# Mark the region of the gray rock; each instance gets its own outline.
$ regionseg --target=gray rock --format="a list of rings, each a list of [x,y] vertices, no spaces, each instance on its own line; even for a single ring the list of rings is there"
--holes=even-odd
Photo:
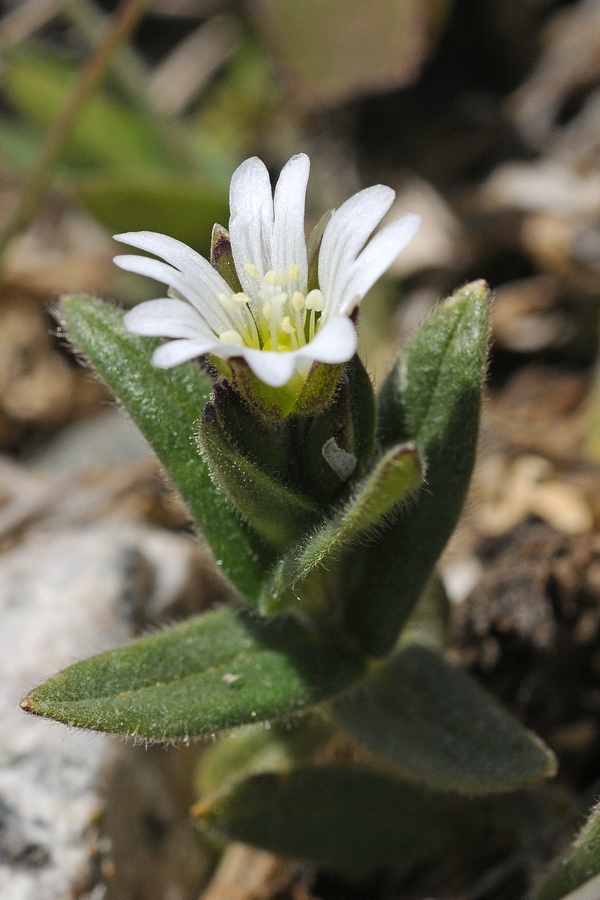
[[[83,895],[98,900],[106,895],[102,877],[108,875],[110,897],[148,899],[169,897],[190,900],[197,895],[206,870],[206,855],[194,838],[185,816],[190,799],[172,790],[172,768],[191,766],[180,750],[181,765],[161,749],[165,764],[141,748],[126,747],[105,736],[73,731],[24,714],[17,705],[31,687],[70,663],[127,640],[150,620],[157,620],[182,605],[188,610],[205,602],[198,590],[190,600],[190,584],[198,581],[205,558],[192,539],[116,519],[89,526],[34,533],[23,543],[0,555],[0,657],[3,669],[0,684],[0,896],[5,900],[62,900]],[[132,841],[131,834],[144,831],[138,820],[162,823],[162,847],[186,847],[177,854],[178,866],[167,867],[169,882],[148,876],[148,847]],[[110,842],[98,831],[105,804],[112,810]],[[127,845],[130,865],[125,878],[120,878],[119,866],[110,860],[124,859],[119,843]],[[124,767],[130,773],[128,792],[118,789]],[[211,575],[205,585],[217,586]],[[139,871],[138,883],[131,872]],[[127,803],[118,804],[128,794]]]

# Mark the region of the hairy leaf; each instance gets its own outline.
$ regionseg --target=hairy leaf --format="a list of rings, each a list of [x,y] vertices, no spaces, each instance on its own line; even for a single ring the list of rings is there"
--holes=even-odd
[[[315,530],[308,540],[282,557],[266,584],[260,599],[261,609],[265,612],[274,612],[280,607],[294,602],[296,589],[302,601],[307,578],[316,570],[327,570],[331,563],[348,545],[380,524],[385,517],[421,483],[423,476],[423,468],[419,454],[414,444],[403,444],[388,450],[358,486],[353,496],[331,519]]]
[[[553,867],[542,883],[535,895],[536,900],[560,900],[567,897],[573,900],[595,900],[600,894],[600,803],[592,811],[588,820],[568,851]],[[581,893],[576,889],[581,887]]]
[[[155,342],[130,335],[123,327],[121,313],[109,305],[83,295],[70,295],[62,299],[59,309],[59,321],[75,344],[125,407],[152,447],[172,479],[213,550],[218,564],[240,592],[249,599],[256,596],[265,570],[259,538],[251,534],[231,506],[225,496],[213,482],[195,444],[194,429],[211,394],[212,382],[192,363],[161,371],[152,366],[150,359]]]
[[[511,790],[555,774],[556,763],[552,752],[536,737],[500,708],[490,695],[468,676],[445,662],[441,656],[426,647],[413,644],[406,647],[386,665],[379,668],[356,690],[335,703],[335,711],[346,728],[370,749],[388,759],[409,777],[419,779],[432,788],[462,792],[472,795]]]
[[[433,795],[424,790],[384,774],[353,768],[305,765],[283,773],[261,773],[235,784],[227,791],[214,795],[197,805],[193,813],[229,839],[250,843],[277,854],[306,860],[335,869],[360,871],[400,861],[418,862],[437,856],[458,846],[467,846],[476,839],[474,810],[460,798],[450,795]]]
[[[355,638],[367,652],[381,656],[390,650],[431,575],[435,564],[458,519],[470,480],[475,455],[488,335],[488,290],[484,282],[476,282],[461,289],[438,307],[418,332],[384,384],[379,400],[379,434],[381,442],[388,447],[401,441],[412,440],[417,444],[426,462],[427,477],[413,504],[384,529],[379,537],[347,560],[348,581],[354,585],[347,613],[348,626]]]
[[[162,740],[206,736],[220,730],[301,712],[348,688],[362,674],[362,662],[353,655],[325,644],[316,633],[308,631],[293,619],[263,620],[249,614],[228,609],[216,612],[72,665],[31,692],[22,705],[26,710],[76,727],[131,735],[152,740]]]

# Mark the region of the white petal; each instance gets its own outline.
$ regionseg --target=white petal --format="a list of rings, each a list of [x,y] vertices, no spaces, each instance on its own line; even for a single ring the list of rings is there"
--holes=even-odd
[[[232,327],[229,318],[216,299],[205,289],[201,294],[197,288],[202,285],[195,285],[192,274],[188,277],[166,263],[151,258],[134,255],[124,255],[114,257],[113,262],[122,269],[144,276],[148,277],[173,287],[176,291],[193,305],[204,317],[211,328],[217,332]],[[232,291],[228,290],[230,296]]]
[[[409,214],[394,221],[374,237],[358,257],[352,268],[352,274],[339,300],[339,307],[331,313],[349,315],[358,301],[359,302],[415,236],[421,223],[421,216],[417,214]]]
[[[350,318],[346,316],[336,316],[327,323],[317,334],[314,339],[304,347],[294,353],[301,357],[332,364],[345,362],[352,358],[356,350],[358,339],[356,329]]]
[[[280,387],[287,383],[293,375],[296,365],[296,353],[288,352],[263,351],[245,348],[236,355],[243,356],[251,369],[258,378],[271,387]]]
[[[180,241],[159,233],[143,231],[115,235],[114,239],[160,257],[180,271],[187,282],[193,286],[195,294],[201,298],[203,308],[209,309],[220,321],[222,312],[216,299],[219,293],[225,293],[228,297],[233,293],[230,287],[212,265],[198,253]]]
[[[168,299],[164,298],[143,302],[125,314],[123,321],[125,328],[131,333],[141,335],[171,338],[186,338],[192,340],[215,340],[215,336],[209,328],[200,314],[188,303],[175,299]]]
[[[227,354],[219,352],[220,356],[239,355],[244,357],[255,375],[271,387],[280,387],[287,383],[296,369],[305,367],[302,363],[315,361],[332,364],[346,362],[355,354],[357,343],[357,332],[352,322],[347,316],[339,316],[331,320],[310,343],[295,351],[285,352],[262,351],[246,348],[237,348],[237,352]]]
[[[260,279],[271,267],[271,241],[274,217],[272,192],[268,172],[263,162],[256,157],[252,157],[241,164],[233,174],[230,187],[230,214],[229,231],[234,260],[241,283],[246,292],[252,292],[252,284],[244,268],[245,264],[254,264],[258,269]]]
[[[326,299],[324,314],[329,318],[333,309],[338,309],[349,270],[358,254],[375,228],[391,207],[396,193],[390,188],[383,185],[375,185],[359,192],[347,200],[333,215],[327,225],[324,233],[319,256],[319,285]]]
[[[275,189],[274,202],[274,222],[271,261],[271,265],[274,270],[288,269],[293,263],[300,268],[300,290],[305,292],[307,279],[307,261],[306,240],[304,228],[305,199],[310,167],[310,160],[306,154],[299,154],[292,157],[283,168]]]
[[[174,340],[166,343],[157,348],[152,357],[152,364],[158,368],[170,368],[212,351],[213,344],[187,340]]]

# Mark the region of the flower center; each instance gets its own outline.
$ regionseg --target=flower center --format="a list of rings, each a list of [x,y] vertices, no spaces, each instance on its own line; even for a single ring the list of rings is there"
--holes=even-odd
[[[252,294],[238,293],[230,297],[222,293],[218,298],[233,327],[218,335],[221,341],[264,350],[283,352],[298,349],[314,338],[324,306],[324,297],[319,289],[312,290],[305,295],[299,288],[300,269],[294,263],[286,270],[270,270],[260,280],[257,266],[247,263],[244,268],[252,283]]]

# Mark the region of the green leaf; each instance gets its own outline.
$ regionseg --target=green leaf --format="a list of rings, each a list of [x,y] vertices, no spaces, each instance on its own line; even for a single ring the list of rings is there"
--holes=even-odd
[[[209,250],[213,223],[228,216],[227,192],[206,180],[150,171],[130,170],[124,172],[110,172],[73,178],[71,183],[76,200],[114,233],[141,230],[151,230],[168,234],[193,247]]]
[[[21,705],[29,711],[79,728],[133,735],[155,741],[211,735],[216,731],[302,712],[349,687],[362,674],[362,662],[355,656],[325,644],[316,633],[307,631],[295,619],[264,620],[227,608],[73,665],[36,688]]]
[[[85,165],[107,165],[134,168],[141,166],[152,167],[166,164],[162,150],[157,144],[149,128],[140,115],[103,91],[96,91],[86,102],[77,119],[69,145],[70,161]],[[45,129],[55,121],[67,101],[78,73],[71,62],[45,51],[17,48],[8,55],[3,81],[8,97],[21,113]]]
[[[259,603],[264,613],[272,613],[287,605],[310,604],[307,580],[311,574],[317,570],[326,571],[345,548],[381,524],[382,520],[420,484],[423,478],[423,466],[415,444],[402,444],[387,451],[363,480],[356,488],[354,494],[334,516],[317,529],[305,542],[282,557],[264,588]]]
[[[300,766],[289,772],[257,774],[198,804],[193,811],[202,821],[230,839],[255,845],[277,854],[305,860],[334,869],[361,871],[401,861],[420,862],[438,856],[459,846],[467,846],[477,838],[473,808],[459,798],[448,795],[431,795],[424,790],[386,775],[359,769],[327,766]]]
[[[553,754],[542,742],[498,706],[491,696],[466,674],[451,666],[435,652],[425,647],[414,644],[406,647],[386,665],[375,669],[371,677],[350,694],[336,702],[334,709],[344,726],[370,749],[392,762],[408,777],[415,778],[436,789],[457,791],[472,795],[512,790],[555,774],[556,762]]]
[[[306,762],[318,746],[333,736],[333,725],[317,714],[303,715],[291,728],[288,721],[273,722],[268,728],[265,724],[245,726],[232,730],[203,752],[198,773],[197,783],[200,794],[204,795],[223,788],[230,783],[260,772],[288,771],[300,762]]]
[[[592,811],[585,825],[566,854],[555,864],[538,889],[534,900],[559,900],[568,896],[571,900],[595,900],[600,894],[600,803]],[[576,890],[581,886],[581,891]]]
[[[450,602],[448,598],[441,578],[434,572],[412,612],[399,638],[398,646],[402,647],[415,643],[426,646],[433,650],[442,650],[446,647],[451,615]]]
[[[408,439],[416,442],[427,464],[427,479],[409,510],[404,510],[381,533],[377,541],[371,542],[348,560],[348,582],[355,585],[348,607],[347,622],[351,632],[366,652],[382,656],[394,646],[399,632],[420,596],[459,517],[471,476],[475,455],[488,335],[488,290],[484,282],[476,282],[461,289],[440,305],[420,329],[384,384],[379,399],[379,437],[385,447]]]
[[[149,359],[156,342],[130,335],[122,326],[122,314],[116,309],[98,300],[80,294],[63,297],[59,309],[59,321],[75,344],[125,407],[160,459],[213,550],[217,563],[244,596],[251,599],[256,596],[270,558],[234,511],[225,496],[213,482],[196,446],[194,432],[211,392],[212,382],[192,363],[164,371],[153,367]]]
[[[312,502],[295,492],[292,488],[264,472],[260,467],[243,456],[230,441],[219,421],[215,404],[209,401],[205,406],[197,436],[199,446],[213,478],[243,517],[274,547],[282,549],[318,520],[318,510]]]

